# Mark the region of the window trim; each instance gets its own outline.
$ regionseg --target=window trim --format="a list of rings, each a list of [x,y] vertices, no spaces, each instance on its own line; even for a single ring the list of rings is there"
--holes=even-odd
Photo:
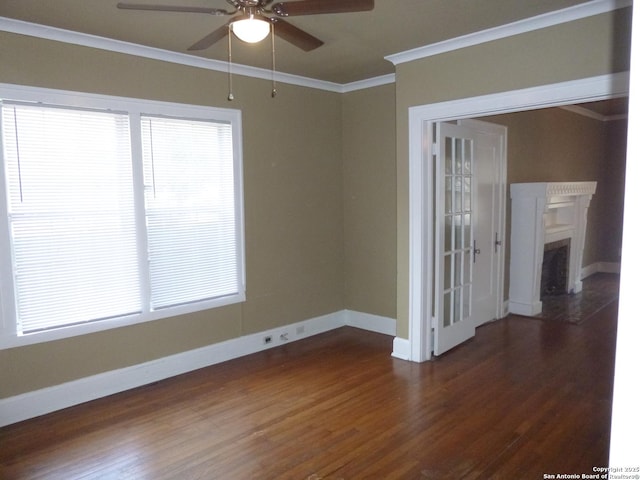
[[[144,115],[157,115],[198,120],[227,122],[231,123],[235,183],[236,233],[238,252],[239,293],[222,297],[150,311],[145,307],[143,312],[101,321],[65,326],[54,329],[26,334],[18,334],[15,316],[13,281],[4,281],[12,276],[10,254],[0,254],[0,349],[10,348],[67,338],[201,311],[245,301],[246,297],[246,280],[245,257],[242,146],[242,119],[240,110],[95,94],[0,83],[0,100],[34,102],[72,108],[85,108],[128,113],[132,132],[131,145],[134,169],[141,168],[141,159],[136,157],[141,154],[140,139],[135,135],[140,129],[140,117]],[[7,218],[2,218],[0,226],[0,250],[8,253],[11,243]],[[0,198],[0,211],[6,212],[7,204],[3,161],[0,165],[0,183],[2,187]],[[0,134],[0,156],[3,152],[2,139]],[[135,188],[134,195],[142,194]]]

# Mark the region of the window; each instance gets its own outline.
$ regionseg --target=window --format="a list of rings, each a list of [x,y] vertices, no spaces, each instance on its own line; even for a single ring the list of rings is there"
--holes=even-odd
[[[8,210],[7,215],[11,237],[13,273],[18,327],[21,334],[66,325],[140,312],[140,291],[136,255],[136,237],[128,119],[127,115],[6,103],[2,108],[3,141]]]
[[[238,281],[235,260],[235,231],[233,169],[230,125],[210,122],[148,117],[142,117],[142,128],[146,215],[152,308],[156,309],[236,293]]]
[[[7,96],[2,89],[2,96],[2,187],[5,191],[0,202],[2,280],[2,327],[0,345],[10,346],[68,336],[215,307],[244,300],[244,281],[239,124],[239,112],[219,109],[86,95],[79,96],[81,102],[64,103]],[[19,93],[49,98],[50,91],[20,88]]]

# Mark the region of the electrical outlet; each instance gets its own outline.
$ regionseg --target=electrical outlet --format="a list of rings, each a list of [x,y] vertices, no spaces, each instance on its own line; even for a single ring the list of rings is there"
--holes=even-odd
[[[288,341],[289,340],[288,337],[288,333],[284,333],[280,335],[280,340],[284,342]]]
[[[272,336],[269,335],[264,337],[264,344],[270,344],[272,341]]]

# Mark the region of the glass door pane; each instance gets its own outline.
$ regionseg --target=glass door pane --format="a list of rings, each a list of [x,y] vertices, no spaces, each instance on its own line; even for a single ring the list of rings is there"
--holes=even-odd
[[[471,139],[444,136],[444,164],[442,182],[444,221],[443,239],[441,252],[444,271],[442,298],[443,307],[442,311],[444,327],[452,326],[470,316],[472,253],[473,244],[471,223],[473,214],[472,169],[472,143]]]

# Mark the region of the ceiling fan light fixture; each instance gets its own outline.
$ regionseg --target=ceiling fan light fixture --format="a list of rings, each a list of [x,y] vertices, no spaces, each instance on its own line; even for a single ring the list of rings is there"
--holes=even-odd
[[[234,34],[241,40],[248,43],[257,43],[266,38],[270,31],[270,24],[266,19],[254,16],[252,13],[231,23],[231,28]]]

